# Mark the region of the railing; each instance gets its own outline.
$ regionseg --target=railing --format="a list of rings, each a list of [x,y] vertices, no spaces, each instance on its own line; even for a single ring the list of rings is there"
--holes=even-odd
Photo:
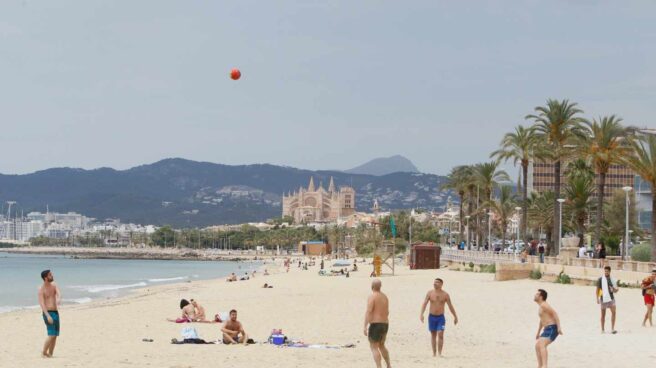
[[[467,263],[472,262],[478,264],[492,264],[497,262],[506,263],[520,263],[520,256],[516,254],[499,253],[491,251],[474,251],[468,250],[448,249],[442,248],[440,258],[442,260],[457,262],[463,262]]]

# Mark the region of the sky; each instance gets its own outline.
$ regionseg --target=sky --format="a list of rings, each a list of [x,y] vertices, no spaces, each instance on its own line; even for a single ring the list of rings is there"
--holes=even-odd
[[[422,172],[445,174],[454,166],[486,161],[505,133],[526,122],[523,117],[550,98],[577,101],[588,118],[617,113],[628,124],[655,128],[656,112],[656,1],[364,1],[187,1],[7,0],[0,2],[0,122],[1,174],[22,174],[53,167],[124,169],[172,157],[228,164],[268,163],[310,169],[348,169],[376,157],[401,154],[413,161]],[[229,71],[236,66],[243,72],[240,81],[230,80]]]

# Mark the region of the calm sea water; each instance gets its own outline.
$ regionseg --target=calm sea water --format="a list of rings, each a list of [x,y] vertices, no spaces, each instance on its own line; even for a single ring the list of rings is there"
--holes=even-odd
[[[94,299],[121,296],[134,289],[153,285],[223,277],[233,272],[239,274],[257,269],[261,265],[257,262],[193,261],[124,260],[86,259],[76,259],[60,256],[18,255],[0,252],[0,313],[18,309],[38,307],[37,291],[42,282],[39,274],[45,269],[52,270],[56,283],[60,286],[63,304],[86,303]]]

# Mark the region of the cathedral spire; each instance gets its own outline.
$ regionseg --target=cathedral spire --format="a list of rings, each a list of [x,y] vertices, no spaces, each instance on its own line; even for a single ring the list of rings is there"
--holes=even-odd
[[[335,187],[333,177],[331,176],[329,185],[328,192],[335,192]]]
[[[308,187],[308,192],[314,192],[315,190],[315,186],[314,184],[313,177],[310,177],[310,181]]]

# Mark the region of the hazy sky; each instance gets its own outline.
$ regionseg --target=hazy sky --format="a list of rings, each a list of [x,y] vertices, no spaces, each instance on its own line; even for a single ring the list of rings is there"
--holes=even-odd
[[[445,173],[454,165],[484,161],[502,137],[548,97],[576,100],[590,117],[615,113],[634,125],[654,127],[656,119],[656,1],[299,1],[185,1],[3,0],[0,7],[0,173],[24,173],[55,166],[127,168],[173,156],[227,164],[272,163],[311,169],[346,169],[378,156],[401,154],[411,159],[424,172]],[[237,83],[228,78],[231,67],[239,67],[244,75]]]

